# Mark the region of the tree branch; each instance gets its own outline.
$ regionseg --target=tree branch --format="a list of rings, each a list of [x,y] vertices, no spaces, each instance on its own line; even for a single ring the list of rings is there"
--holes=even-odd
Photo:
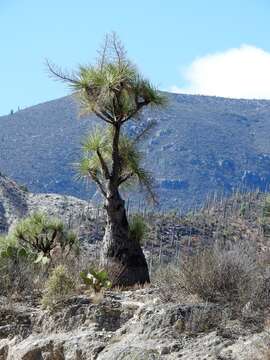
[[[105,118],[107,117],[104,116],[99,112],[95,110],[93,110],[94,114],[101,119],[107,123],[112,124],[113,124],[113,122]]]
[[[53,64],[51,64],[46,58],[46,63],[50,73],[55,77],[65,82],[69,82],[73,84],[78,84],[78,81],[74,78],[69,77],[68,75],[64,74],[60,68],[58,68]]]
[[[117,37],[116,33],[114,31],[112,34],[112,45],[115,53],[117,57],[118,64],[119,68],[124,61],[125,59],[125,50],[123,46]]]
[[[101,70],[103,70],[103,68],[106,62],[107,48],[108,50],[109,39],[108,34],[106,34],[104,42],[104,44],[101,49],[101,51],[99,51],[100,55],[100,59],[99,64]]]
[[[146,136],[149,130],[150,131],[156,124],[156,122],[154,121],[150,121],[152,122],[149,122],[145,128],[133,139],[133,143],[135,144],[136,143]]]
[[[102,168],[103,174],[105,178],[106,179],[110,179],[110,175],[108,167],[101,153],[98,148],[97,153],[98,157]]]
[[[135,173],[131,172],[127,174],[120,177],[118,183],[118,185],[120,185],[130,179],[134,174]]]
[[[105,190],[102,184],[98,178],[99,177],[95,176],[92,172],[91,174],[91,171],[88,172],[91,178],[98,186],[101,192],[106,199],[107,197],[107,195]]]
[[[126,122],[136,115],[143,107],[149,104],[147,101],[143,101],[143,102],[138,103],[136,109],[129,115],[122,120],[121,123],[122,124]]]

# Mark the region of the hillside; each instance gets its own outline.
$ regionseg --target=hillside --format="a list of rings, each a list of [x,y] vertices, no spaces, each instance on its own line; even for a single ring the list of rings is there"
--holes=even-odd
[[[270,182],[270,145],[269,141],[270,125],[270,101],[258,100],[237,100],[204,96],[168,94],[169,104],[165,109],[159,110],[147,109],[143,114],[143,120],[154,119],[158,122],[150,139],[145,140],[144,147],[148,168],[152,170],[156,179],[161,208],[174,208],[189,209],[201,204],[209,195],[217,192],[230,194],[235,188],[267,190]],[[78,119],[78,110],[74,99],[69,96],[22,110],[11,115],[0,117],[1,138],[0,147],[0,170],[20,183],[25,185],[33,192],[50,192],[75,196],[85,199],[96,199],[94,186],[75,182],[72,164],[80,159],[80,142],[83,136],[94,123],[95,119]],[[137,131],[138,123],[134,122],[127,130],[132,133]],[[131,194],[131,201],[135,198]]]
[[[95,254],[98,242],[94,242],[75,255],[72,253],[63,257],[54,252],[52,264],[62,261],[69,277],[60,277],[61,285],[49,292],[48,274],[54,273],[55,269],[33,264],[23,257],[11,258],[2,257],[0,282],[2,294],[0,300],[0,359],[7,360],[59,359],[64,360],[74,359],[121,360],[139,359],[146,360],[206,359],[215,360],[269,360],[270,323],[269,304],[269,244],[270,196],[256,192],[243,194],[237,193],[232,197],[207,203],[202,210],[181,216],[172,212],[164,214],[144,213],[150,230],[144,240],[144,250],[147,256],[152,284],[127,288],[118,287],[95,292],[79,278],[80,270],[96,264]],[[31,194],[6,177],[0,175],[0,220],[2,211],[6,220],[13,220],[12,215],[19,217],[38,209],[61,217],[69,222],[72,214],[73,225],[87,225],[90,237],[102,237],[104,220],[90,208],[86,202],[72,197],[49,194]],[[90,217],[96,223],[100,219],[99,228],[89,227]],[[45,306],[43,299],[46,294],[50,294],[50,303]],[[72,280],[73,288],[64,288],[68,280]]]
[[[90,243],[95,242],[96,238],[96,227],[98,211],[92,204],[72,196],[66,196],[52,193],[48,194],[30,193],[20,186],[14,181],[0,173],[0,235],[4,234],[13,228],[17,221],[35,212],[43,212],[52,217],[60,218],[68,227],[73,229],[77,234],[80,240]]]
[[[142,245],[149,264],[150,272],[161,264],[178,263],[180,255],[194,253],[200,249],[210,247],[216,243],[227,243],[231,244],[244,242],[255,241],[256,247],[260,253],[269,253],[270,211],[270,198],[268,194],[254,192],[245,194],[237,193],[230,197],[207,202],[202,209],[182,215],[173,212],[161,213],[146,212],[144,208],[142,214],[147,225],[147,229]],[[70,196],[55,194],[30,193],[9,178],[0,174],[0,235],[6,233],[11,230],[17,221],[35,212],[43,212],[53,217],[58,217],[70,228],[75,231],[81,241],[95,258],[99,252],[101,241],[104,234],[106,217],[103,210],[86,201]],[[130,220],[134,214],[129,214]],[[266,218],[264,215],[266,208]]]

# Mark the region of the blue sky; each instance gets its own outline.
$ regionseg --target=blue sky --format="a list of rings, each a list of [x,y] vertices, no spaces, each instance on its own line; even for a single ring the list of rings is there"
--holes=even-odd
[[[156,0],[116,1],[66,0],[0,0],[0,44],[1,48],[0,65],[1,84],[0,91],[0,115],[7,113],[12,109],[22,108],[66,95],[68,91],[62,84],[52,81],[47,75],[44,62],[45,57],[70,70],[80,63],[88,63],[95,59],[96,51],[106,32],[116,31],[126,46],[130,57],[147,77],[160,88],[178,92],[203,93],[236,97],[259,97],[270,98],[270,88],[267,84],[270,68],[270,0],[264,0]],[[246,85],[236,90],[237,86],[250,72],[255,83],[244,80],[249,84],[250,92],[245,92]],[[233,85],[228,84],[229,76],[237,83]],[[224,78],[218,78],[222,72]],[[240,72],[242,77],[237,78]]]

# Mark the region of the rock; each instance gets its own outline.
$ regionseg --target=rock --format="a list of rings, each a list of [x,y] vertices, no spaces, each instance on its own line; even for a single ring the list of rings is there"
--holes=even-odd
[[[249,338],[243,338],[236,342],[224,348],[217,354],[219,360],[265,360],[269,358],[270,350],[270,336],[269,332],[261,332],[263,333],[256,334]]]
[[[103,297],[97,302],[87,295],[75,295],[57,303],[53,310],[49,312],[37,307],[30,307],[25,304],[15,304],[11,307],[6,308],[2,305],[0,313],[0,360],[158,360],[162,359],[169,360],[181,359],[186,360],[257,360],[264,359],[262,354],[269,350],[270,334],[246,327],[236,320],[230,320],[231,313],[220,305],[208,303],[202,303],[180,304],[167,302],[162,304],[157,300],[158,288],[145,288],[136,290],[122,291],[106,291]],[[1,303],[5,304],[5,299],[1,297]],[[224,317],[226,312],[228,319]]]
[[[26,215],[27,211],[27,193],[19,186],[13,181],[0,173],[0,234],[7,232],[12,223],[17,219],[22,217]]]
[[[55,194],[34,194],[28,192],[13,181],[0,173],[0,233],[6,233],[14,228],[16,224],[20,219],[29,215],[35,212],[44,212],[50,216],[59,218],[77,233],[80,240],[86,241],[92,243],[101,238],[100,231],[98,227],[100,220],[102,223],[102,211],[90,203],[72,196],[67,196]]]
[[[99,352],[103,350],[104,346],[103,343],[93,339],[93,333],[85,331],[87,332],[74,333],[74,332],[59,334],[55,334],[44,337],[43,335],[31,336],[25,340],[19,343],[10,349],[6,358],[6,360],[87,360],[92,360],[96,359]]]
[[[6,337],[0,340],[0,360],[133,360],[174,360],[178,359],[191,360],[195,359],[202,360],[233,360],[264,359],[259,354],[269,346],[269,333],[252,333],[243,328],[240,323],[227,322],[226,329],[222,325],[223,308],[214,304],[174,304],[170,302],[163,304],[156,300],[158,289],[147,288],[137,290],[120,292],[108,291],[104,294],[104,298],[98,303],[93,302],[87,295],[77,295],[58,303],[52,312],[44,311],[38,308],[30,308],[16,303],[1,319],[18,319],[7,321],[1,321],[1,325],[6,327],[2,335]],[[19,325],[24,323],[31,313],[28,333],[23,332]],[[230,336],[228,332],[229,328],[233,329]],[[16,324],[15,331],[11,324]]]

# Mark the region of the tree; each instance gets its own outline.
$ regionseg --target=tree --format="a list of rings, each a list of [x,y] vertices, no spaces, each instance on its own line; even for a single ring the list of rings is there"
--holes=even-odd
[[[142,139],[152,127],[152,123],[148,124],[135,138],[128,138],[123,125],[132,120],[139,120],[139,115],[142,109],[149,105],[165,105],[165,98],[149,82],[140,75],[137,69],[128,59],[123,46],[114,33],[106,36],[104,44],[99,52],[99,56],[96,65],[80,66],[76,73],[68,74],[50,63],[48,65],[51,75],[69,84],[79,99],[83,114],[94,113],[104,126],[96,128],[86,139],[83,144],[84,157],[79,166],[80,175],[90,179],[95,182],[105,200],[105,207],[107,215],[107,222],[102,246],[101,259],[101,265],[109,269],[119,267],[121,274],[118,278],[118,285],[132,285],[136,283],[142,284],[150,281],[147,264],[143,252],[137,239],[130,236],[128,220],[126,214],[125,203],[120,194],[120,190],[125,184],[137,181],[154,198],[150,174],[141,165],[142,155],[138,150],[138,141]]]
[[[51,218],[42,213],[35,213],[30,216],[20,221],[16,226],[14,230],[11,234],[20,245],[29,249],[47,258],[51,258],[51,251],[59,246],[64,253],[65,249],[68,253],[77,247],[76,237],[74,233],[66,229],[63,223],[59,219]]]

